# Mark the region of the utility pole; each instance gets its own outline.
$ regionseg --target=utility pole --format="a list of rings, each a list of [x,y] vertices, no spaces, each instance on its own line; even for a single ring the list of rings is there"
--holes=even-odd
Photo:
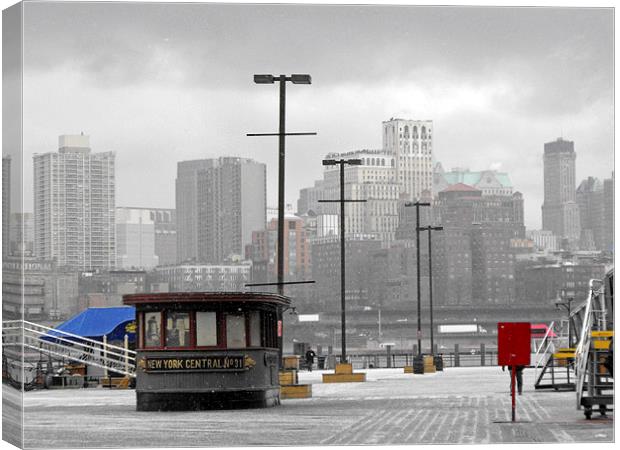
[[[344,199],[344,168],[345,164],[352,165],[362,165],[361,159],[343,159],[337,160],[331,159],[323,160],[323,166],[340,165],[340,199],[336,200],[317,200],[320,202],[335,202],[340,203],[340,225],[341,257],[341,334],[341,344],[342,348],[341,355],[341,363],[346,364],[346,323],[345,300],[345,289],[346,285],[345,278],[345,234],[344,205],[348,202],[366,202],[366,200],[348,200]]]
[[[418,292],[418,329],[416,334],[418,339],[418,346],[417,365],[414,358],[414,365],[413,363],[414,373],[424,373],[424,363],[422,359],[422,303],[420,289],[420,206],[431,206],[430,202],[407,202],[404,206],[415,206],[415,221],[416,225],[415,229],[416,247],[417,284]]]
[[[438,231],[443,230],[443,226],[438,226],[434,227],[430,225],[426,227],[420,227],[419,231],[428,231],[428,253],[429,275],[429,294],[430,316],[430,337],[431,353],[434,357],[434,333],[433,310],[433,289],[432,266],[432,243],[431,237],[432,231]]]
[[[275,75],[254,75],[254,82],[257,84],[274,84],[276,80],[279,81],[279,133],[248,133],[247,136],[278,136],[279,161],[278,192],[278,226],[277,249],[277,280],[278,294],[283,295],[284,289],[284,219],[285,197],[284,193],[285,187],[285,136],[296,135],[316,135],[316,132],[286,133],[285,130],[286,81],[290,81],[294,84],[311,84],[311,76],[306,74],[294,74],[289,77],[285,75],[273,76]]]

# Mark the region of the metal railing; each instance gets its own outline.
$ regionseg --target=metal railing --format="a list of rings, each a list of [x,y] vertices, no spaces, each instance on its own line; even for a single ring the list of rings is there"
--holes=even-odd
[[[16,348],[18,355],[28,350],[46,355],[55,358],[60,358],[81,364],[89,365],[130,377],[135,377],[135,362],[136,352],[129,349],[126,337],[124,347],[113,345],[103,341],[98,341],[23,320],[3,321],[2,336],[3,349]]]

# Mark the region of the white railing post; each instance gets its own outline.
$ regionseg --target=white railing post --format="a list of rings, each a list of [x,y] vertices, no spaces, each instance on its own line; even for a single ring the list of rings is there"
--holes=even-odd
[[[125,371],[127,375],[129,372],[129,362],[128,343],[128,336],[126,333],[124,336],[125,360]]]
[[[104,378],[108,378],[108,373],[107,352],[107,336],[103,334],[103,343],[102,347],[103,353],[103,364],[105,368],[104,369]]]

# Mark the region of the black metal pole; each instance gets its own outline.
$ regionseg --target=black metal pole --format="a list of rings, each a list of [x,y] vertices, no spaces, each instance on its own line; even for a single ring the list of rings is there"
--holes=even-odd
[[[430,225],[428,228],[428,245],[429,267],[429,292],[430,314],[430,336],[431,354],[434,355],[434,335],[433,312],[433,301],[432,292],[433,288],[432,269],[432,262],[431,239],[432,229]]]
[[[422,352],[421,349],[421,292],[420,285],[421,281],[420,272],[420,233],[419,229],[420,225],[419,216],[419,203],[417,202],[415,203],[416,209],[416,248],[417,278],[417,335],[418,353],[418,357],[421,357]]]
[[[283,277],[284,271],[284,232],[285,184],[285,116],[286,76],[280,74],[279,81],[280,85],[279,112],[279,167],[278,190],[278,222],[277,265],[277,275],[278,289],[278,294],[283,295],[284,293]]]
[[[571,303],[574,299],[567,299],[567,301],[568,307],[567,305],[568,313],[568,320],[569,336],[568,347],[572,349],[572,345],[571,316]]]
[[[340,206],[341,250],[341,344],[342,348],[341,353],[341,363],[345,364],[347,360],[346,357],[346,331],[345,322],[346,318],[345,307],[345,230],[345,218],[344,216],[345,212],[344,207],[345,203],[344,198],[344,169],[345,161],[341,159],[340,164]]]

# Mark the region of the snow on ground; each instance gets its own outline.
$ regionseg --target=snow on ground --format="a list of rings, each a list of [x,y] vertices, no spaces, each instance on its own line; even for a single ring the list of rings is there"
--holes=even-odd
[[[454,443],[565,442],[613,442],[613,416],[586,421],[582,411],[575,410],[575,392],[534,391],[534,370],[525,370],[525,392],[517,401],[517,424],[506,423],[510,418],[509,374],[496,367],[468,367],[464,368],[448,368],[443,372],[421,375],[404,374],[402,369],[367,369],[367,382],[323,384],[320,378],[324,371],[300,372],[299,383],[312,383],[313,398],[284,400],[281,406],[273,408],[223,411],[173,412],[135,412],[135,392],[131,390],[92,389],[31,391],[24,395],[25,447],[40,447],[185,447],[273,445],[316,445]],[[16,414],[17,395],[3,395],[3,414]],[[12,389],[3,385],[3,391]]]

